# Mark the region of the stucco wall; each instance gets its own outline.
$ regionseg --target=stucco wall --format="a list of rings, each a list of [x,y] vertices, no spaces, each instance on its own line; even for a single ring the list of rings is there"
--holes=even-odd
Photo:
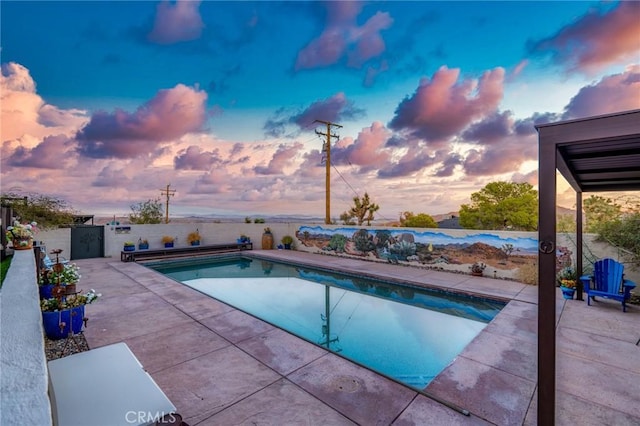
[[[294,236],[297,224],[277,223],[271,224],[217,223],[175,224],[140,225],[123,225],[131,230],[127,233],[117,233],[123,230],[115,226],[105,226],[105,256],[119,258],[125,241],[131,241],[137,244],[139,239],[147,239],[151,249],[158,249],[164,247],[161,240],[164,235],[175,237],[174,247],[185,247],[189,245],[186,239],[188,234],[196,230],[202,235],[201,245],[233,243],[242,235],[248,236],[254,244],[254,249],[260,249],[262,236],[265,228],[270,227],[274,237],[274,250],[279,243],[282,237],[286,235]]]
[[[71,228],[59,228],[61,229],[56,229],[41,231],[34,238],[39,242],[44,243],[48,254],[52,249],[62,249],[63,251],[60,255],[69,260],[71,253]],[[49,254],[49,255],[54,261],[56,258]]]
[[[309,243],[305,232],[330,235],[338,232],[350,237],[361,227],[353,226],[327,225],[312,225],[292,223],[268,223],[264,224],[228,223],[215,223],[128,225],[115,226],[105,225],[105,256],[118,259],[125,241],[137,243],[139,239],[148,239],[151,249],[164,247],[161,241],[163,234],[176,238],[175,247],[188,246],[186,238],[189,233],[197,229],[203,236],[202,244],[211,244],[235,242],[238,237],[243,234],[249,236],[254,244],[254,249],[261,249],[261,240],[264,228],[269,226],[274,236],[274,249],[284,235],[294,236],[294,246],[296,250],[344,256],[366,257],[376,261],[389,261],[369,253],[337,253]],[[514,251],[515,258],[523,264],[534,262],[538,252],[530,248],[537,246],[537,232],[488,231],[379,227],[362,227],[372,235],[381,230],[389,231],[392,235],[411,234],[416,242],[439,239],[438,234],[449,237],[452,242],[464,245],[472,245],[477,242],[489,244],[499,250],[502,244],[513,244],[518,251]],[[62,248],[67,258],[70,253],[70,229],[62,229],[50,231],[43,231],[36,237],[45,243],[48,251],[54,248]],[[620,260],[620,252],[605,243],[595,241],[596,235],[584,234],[586,247],[585,252],[587,259],[609,257]],[[501,265],[497,258],[485,271],[485,275],[503,278],[517,279],[520,266],[510,262]],[[574,235],[558,234],[559,262],[564,255],[570,257],[572,266],[576,263],[575,255],[576,251]],[[431,267],[458,272],[469,272],[469,263],[448,263],[440,262],[431,264],[423,260],[402,261],[416,266]],[[640,283],[640,271],[633,269],[630,265],[625,268],[626,277]],[[123,227],[131,229],[126,233],[121,233]],[[523,256],[526,252],[532,256]]]
[[[35,271],[35,261],[34,252],[30,250],[15,251],[15,253],[0,293],[0,396],[1,400],[0,413],[0,425],[30,425],[39,426],[52,424],[51,409],[47,392],[48,380],[42,323]]]

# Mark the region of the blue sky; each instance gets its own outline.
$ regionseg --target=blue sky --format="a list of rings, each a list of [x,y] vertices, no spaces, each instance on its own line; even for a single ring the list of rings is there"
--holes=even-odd
[[[174,212],[261,215],[289,213],[324,216],[324,167],[315,118],[340,123],[339,138],[332,146],[332,216],[336,217],[350,206],[352,197],[366,192],[381,206],[380,218],[395,219],[402,210],[438,214],[455,210],[485,184],[496,179],[536,183],[537,138],[532,124],[640,108],[640,9],[640,3],[630,2],[203,2],[2,2],[2,190],[46,187],[84,213],[127,213],[131,204],[160,196],[158,189],[170,183],[178,191],[172,202]]]

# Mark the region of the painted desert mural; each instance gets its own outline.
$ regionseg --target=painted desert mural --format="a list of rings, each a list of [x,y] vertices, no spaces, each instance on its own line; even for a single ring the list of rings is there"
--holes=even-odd
[[[484,276],[507,278],[516,278],[516,272],[525,266],[529,268],[535,265],[538,249],[537,238],[517,236],[504,236],[488,233],[473,233],[457,235],[431,230],[421,230],[402,228],[388,228],[374,229],[350,227],[300,226],[296,233],[299,243],[296,249],[307,251],[338,255],[351,256],[392,263],[404,263],[419,264],[429,268],[463,272],[469,272],[472,264],[479,263],[486,265]],[[570,252],[564,247],[558,250],[558,267],[568,266],[571,262]]]

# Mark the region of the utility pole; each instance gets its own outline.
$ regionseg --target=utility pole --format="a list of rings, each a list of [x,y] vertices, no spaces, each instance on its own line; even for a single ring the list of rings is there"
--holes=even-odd
[[[170,188],[170,184],[168,184],[165,189],[161,189],[161,195],[165,195],[166,197],[165,221],[165,223],[169,224],[169,204],[170,196],[174,196],[176,191],[177,190],[171,190]]]
[[[316,129],[316,134],[321,135],[326,135],[326,140],[323,149],[326,153],[326,201],[325,224],[331,224],[330,209],[330,177],[331,159],[330,152],[331,138],[338,138],[338,135],[334,134],[331,134],[331,128],[332,126],[340,128],[343,126],[337,124],[326,121],[320,120],[315,120],[314,123],[317,122],[322,123],[326,125],[326,133],[318,132]]]

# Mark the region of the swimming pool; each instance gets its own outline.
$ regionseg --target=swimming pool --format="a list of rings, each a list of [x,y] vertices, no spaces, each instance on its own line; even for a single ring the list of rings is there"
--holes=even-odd
[[[462,350],[505,305],[501,302],[395,284],[336,272],[243,257],[226,257],[221,259],[192,260],[148,265],[154,269],[186,285],[365,366],[414,388],[422,389],[459,354]]]

